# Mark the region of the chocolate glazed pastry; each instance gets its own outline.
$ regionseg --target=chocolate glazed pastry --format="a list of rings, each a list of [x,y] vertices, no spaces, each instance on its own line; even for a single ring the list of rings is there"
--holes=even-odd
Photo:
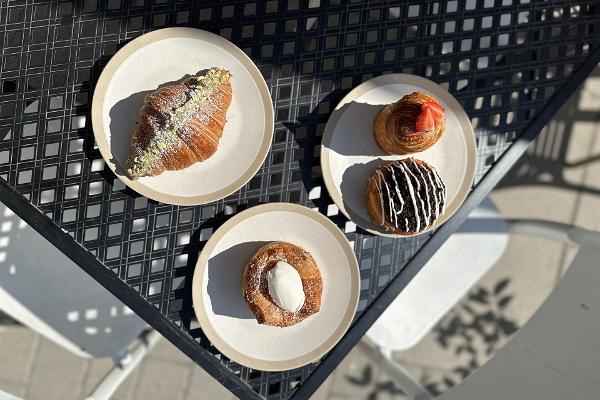
[[[419,233],[431,226],[444,211],[446,203],[447,190],[445,185],[438,173],[432,166],[421,160],[410,158],[382,164],[374,171],[369,180],[366,192],[367,209],[371,218],[374,222],[383,226],[391,233],[401,235],[411,235]]]
[[[200,161],[204,161],[215,153],[224,129],[226,114],[232,99],[232,88],[230,82],[231,72],[218,68],[212,68],[204,75],[193,76],[177,84],[166,86],[146,96],[143,107],[141,108],[137,128],[132,139],[130,152],[125,167],[130,177],[134,179],[144,176],[155,176],[167,170],[180,170]]]
[[[287,327],[298,323],[313,314],[317,313],[320,309],[323,284],[319,270],[313,257],[301,247],[285,242],[271,242],[261,247],[258,251],[248,262],[244,267],[242,281],[242,289],[244,298],[259,323],[280,327]],[[273,300],[269,292],[267,274],[270,269],[274,268],[278,261],[286,262],[294,268],[300,276],[305,297],[304,304],[297,312],[289,312],[278,306]]]
[[[415,92],[403,97],[398,101],[387,106],[379,112],[374,122],[374,138],[381,149],[390,154],[403,155],[423,151],[436,143],[443,133],[445,129],[444,109],[434,97],[422,92]]]

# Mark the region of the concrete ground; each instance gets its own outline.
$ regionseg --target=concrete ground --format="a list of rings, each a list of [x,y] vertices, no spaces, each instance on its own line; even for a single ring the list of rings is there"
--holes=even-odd
[[[394,353],[395,358],[434,393],[441,393],[456,384],[490,357],[536,310],[556,284],[575,253],[571,249],[551,241],[513,236],[503,256],[478,283],[422,341],[407,351]],[[491,198],[504,216],[512,218],[526,217],[567,223],[600,231],[600,149],[600,67],[581,89],[571,97],[527,153],[493,192]],[[0,389],[27,399],[64,400],[83,398],[110,367],[110,360],[84,360],[73,355],[26,328],[0,317]],[[118,390],[114,399],[221,399],[234,398],[227,391],[166,341],[162,340]],[[314,396],[320,399],[404,399],[403,393],[360,349],[355,348]]]

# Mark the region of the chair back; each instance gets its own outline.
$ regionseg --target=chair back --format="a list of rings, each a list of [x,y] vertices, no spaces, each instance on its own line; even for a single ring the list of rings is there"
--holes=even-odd
[[[65,348],[82,356],[105,357],[116,357],[140,334],[147,324],[104,288],[4,205],[0,203],[0,308],[7,314]]]
[[[517,223],[518,231],[532,233],[549,233],[545,236],[559,238],[561,232],[565,233],[564,237],[580,246],[578,253],[557,286],[533,316],[493,358],[456,387],[441,396],[439,400],[495,400],[516,399],[539,400],[585,400],[600,399],[600,234],[577,228],[566,228],[557,224],[529,223]]]

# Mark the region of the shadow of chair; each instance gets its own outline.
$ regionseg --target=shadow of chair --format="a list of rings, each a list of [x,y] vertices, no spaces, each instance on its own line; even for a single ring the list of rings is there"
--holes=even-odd
[[[579,124],[600,121],[600,112],[581,108],[581,104],[585,87],[576,91],[567,102],[560,112],[550,121],[537,138],[529,147],[526,154],[513,166],[513,174],[501,181],[497,189],[521,186],[541,186],[558,188],[596,195],[600,195],[600,188],[589,186],[570,180],[566,172],[600,162],[600,154],[590,155],[583,158],[572,160],[569,153],[569,147],[573,142]],[[600,68],[596,68],[590,76],[591,79],[600,77]]]

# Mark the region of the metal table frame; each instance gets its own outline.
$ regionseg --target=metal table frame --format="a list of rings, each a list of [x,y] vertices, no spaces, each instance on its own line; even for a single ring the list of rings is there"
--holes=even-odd
[[[577,66],[563,84],[547,101],[544,106],[520,133],[519,138],[512,143],[477,184],[461,208],[448,222],[438,229],[410,259],[400,272],[396,274],[369,304],[365,311],[359,314],[349,331],[330,353],[317,364],[302,372],[302,381],[291,390],[283,389],[279,391],[263,387],[270,384],[269,376],[277,378],[277,373],[265,373],[259,392],[238,375],[242,372],[232,370],[205,347],[200,346],[193,336],[173,323],[166,313],[162,313],[110,269],[58,224],[43,213],[31,202],[24,198],[18,190],[4,179],[0,179],[0,199],[18,215],[33,227],[96,280],[126,304],[189,357],[239,397],[261,399],[264,395],[275,398],[308,398],[320,385],[360,339],[397,295],[419,271],[429,258],[458,227],[511,167],[526,149],[528,145],[600,61],[600,47],[597,43],[590,48],[584,61]],[[307,12],[306,17],[326,19],[328,14],[326,9]],[[431,21],[440,21],[440,16],[422,15],[417,18],[416,23],[425,23]],[[157,12],[149,5],[144,5],[139,12],[142,17]],[[368,7],[345,4],[339,7],[349,9],[356,6],[366,15]],[[5,11],[21,2],[14,2],[8,5],[2,3],[0,11]],[[437,7],[456,6],[453,1],[442,1]],[[374,6],[397,7],[386,2],[373,2]],[[471,14],[461,4],[458,11],[462,16]],[[165,10],[174,14],[177,8],[172,2]],[[103,64],[95,62],[92,68],[97,73]],[[235,18],[243,22],[244,18],[236,9]],[[6,23],[6,16],[0,15],[0,26]],[[401,2],[398,7],[404,9],[417,4],[407,5]],[[53,21],[57,23],[66,17],[57,15]],[[557,7],[567,7],[564,2],[556,2]],[[301,173],[310,177],[311,172],[304,169]],[[5,31],[0,30],[0,44]],[[401,19],[398,25],[402,27],[406,21]],[[432,4],[428,3],[423,8],[431,9]],[[55,2],[49,5],[60,10]],[[364,26],[374,26],[372,20]],[[285,32],[282,37],[294,36]],[[313,136],[311,140],[318,141],[318,136]],[[273,90],[278,90],[277,84],[273,84]],[[304,157],[313,157],[310,151]],[[281,17],[289,15],[281,11]],[[594,16],[600,15],[596,8]],[[296,53],[300,55],[302,51],[295,49]],[[0,91],[0,106],[3,97]],[[333,1],[333,7],[339,6]],[[476,9],[473,15],[479,15]],[[319,33],[328,31],[324,28]],[[594,7],[600,8],[595,2]],[[281,123],[277,126],[282,129]]]

